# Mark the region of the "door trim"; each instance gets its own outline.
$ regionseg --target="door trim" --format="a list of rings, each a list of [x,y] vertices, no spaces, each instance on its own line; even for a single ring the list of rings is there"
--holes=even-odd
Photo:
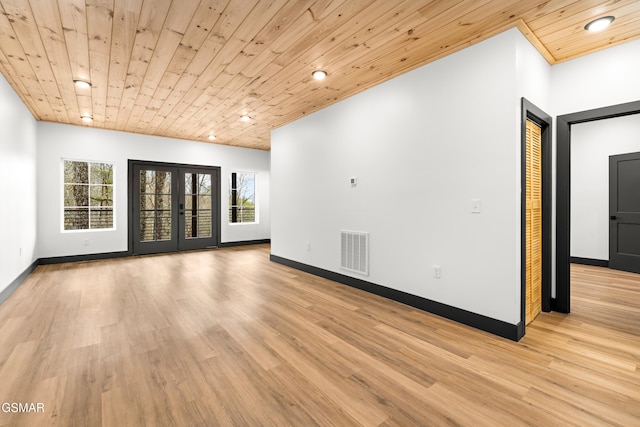
[[[133,230],[134,201],[134,194],[132,186],[134,181],[133,171],[134,165],[145,166],[154,166],[178,168],[205,168],[210,170],[216,176],[218,184],[213,195],[217,206],[217,220],[215,225],[216,231],[216,246],[220,248],[221,234],[221,224],[222,220],[221,211],[221,168],[217,166],[199,165],[139,160],[128,159],[128,178],[127,189],[128,193],[127,197],[128,203],[127,213],[128,243],[127,255],[134,255],[133,248],[134,235]]]
[[[595,109],[557,116],[556,121],[557,142],[556,169],[557,180],[556,185],[556,297],[553,303],[554,310],[566,313],[570,313],[570,205],[571,127],[574,124],[582,123],[636,114],[640,113],[640,101],[634,101]]]
[[[547,312],[551,311],[551,255],[552,193],[552,170],[551,143],[552,117],[523,97],[521,101],[522,108],[521,127],[521,309],[520,324],[518,330],[518,340],[525,334],[526,320],[526,184],[526,121],[530,120],[540,126],[542,130],[541,146],[542,152],[542,253],[542,311]]]

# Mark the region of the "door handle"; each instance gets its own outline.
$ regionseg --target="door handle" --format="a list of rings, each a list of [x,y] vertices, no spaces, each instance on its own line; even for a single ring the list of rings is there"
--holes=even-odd
[[[613,220],[617,220],[617,216],[613,215],[609,217],[611,218],[609,219]]]

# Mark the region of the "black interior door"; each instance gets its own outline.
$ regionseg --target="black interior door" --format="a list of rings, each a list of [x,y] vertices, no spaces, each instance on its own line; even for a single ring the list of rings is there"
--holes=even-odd
[[[129,161],[129,199],[131,208],[129,217],[130,245],[133,254],[146,254],[217,247],[219,245],[220,223],[219,209],[220,191],[219,185],[220,173],[219,168],[213,167],[185,165],[138,161]]]
[[[610,268],[638,273],[640,273],[640,153],[631,153],[621,155],[609,156],[609,207],[610,221],[609,244],[609,264]]]

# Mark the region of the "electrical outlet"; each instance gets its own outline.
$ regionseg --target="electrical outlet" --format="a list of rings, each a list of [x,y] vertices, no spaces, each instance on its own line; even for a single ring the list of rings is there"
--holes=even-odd
[[[306,251],[309,252],[310,252],[311,248],[310,242],[308,240],[306,243]]]
[[[471,199],[471,213],[481,213],[481,200],[479,199]]]
[[[436,278],[440,278],[441,276],[441,267],[438,265],[434,265],[433,268],[433,277]]]
[[[90,239],[86,238],[84,240],[84,246],[89,246],[89,240]]]

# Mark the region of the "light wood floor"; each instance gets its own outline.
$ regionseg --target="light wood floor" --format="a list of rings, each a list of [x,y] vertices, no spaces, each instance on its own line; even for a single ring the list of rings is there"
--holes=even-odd
[[[573,314],[543,313],[528,327],[526,336],[518,344],[355,289],[269,262],[268,245],[207,251],[39,267],[0,308],[0,402],[44,402],[45,413],[0,413],[0,425],[23,426],[312,426],[364,426],[459,425],[479,426],[556,425],[640,425],[640,276],[580,265],[572,268]]]

